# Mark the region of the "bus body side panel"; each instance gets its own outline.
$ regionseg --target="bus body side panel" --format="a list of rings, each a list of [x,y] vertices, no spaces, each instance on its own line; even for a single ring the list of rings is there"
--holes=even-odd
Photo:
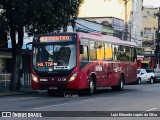
[[[85,66],[81,69],[82,80],[80,82],[80,87],[82,83],[86,83],[84,84],[86,89],[87,87],[88,89],[89,83],[90,79],[91,81],[91,76],[95,75],[93,76],[95,76],[96,86],[96,87],[100,87],[101,85],[102,79],[104,75],[103,70],[102,72],[102,67],[100,63],[95,61],[96,62],[90,62]],[[83,77],[83,73],[86,73],[85,77],[84,75]]]
[[[136,80],[135,78],[137,77],[137,64],[133,62],[127,62],[124,64],[125,68],[124,66],[125,80],[125,84],[129,84],[137,81]]]
[[[112,69],[112,63],[102,62],[98,62],[94,61],[96,62],[90,62],[85,66],[82,68],[80,72],[82,73],[80,78],[81,80],[79,82],[80,88],[82,88],[82,85],[86,87],[84,88],[88,88],[89,84],[89,80],[91,79],[91,75],[93,75],[94,74],[96,78],[96,85],[97,89],[99,87],[106,87],[111,86],[111,83],[115,85],[118,83],[118,78],[116,81],[115,77],[116,78],[114,73]]]
[[[120,74],[121,76],[123,66],[122,65],[120,62],[114,62],[111,64],[112,68],[111,66],[112,70],[112,77],[111,86],[114,86],[119,85],[120,81]]]
[[[112,78],[113,78],[111,82],[111,86],[114,86],[119,85],[120,81],[120,76],[123,75],[124,75],[124,82],[125,84],[129,84],[134,82],[137,80],[135,79],[137,75],[136,70],[137,72],[137,67],[136,63],[132,62],[120,62],[116,63],[115,61],[112,66],[113,72],[111,72],[112,74]]]

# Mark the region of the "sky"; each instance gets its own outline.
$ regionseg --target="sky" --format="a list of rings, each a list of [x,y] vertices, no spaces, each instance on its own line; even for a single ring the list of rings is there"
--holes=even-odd
[[[123,2],[121,3],[116,1],[119,1],[117,0],[111,0],[109,1],[113,1],[111,2],[108,1],[110,0],[106,0],[106,2],[103,1],[105,0],[84,0],[84,5],[83,3],[81,7],[80,6],[80,10],[79,17],[102,17],[111,16],[123,19],[124,17],[124,7],[125,9]],[[153,5],[155,7],[160,7],[160,0],[142,0],[144,1],[144,5]]]

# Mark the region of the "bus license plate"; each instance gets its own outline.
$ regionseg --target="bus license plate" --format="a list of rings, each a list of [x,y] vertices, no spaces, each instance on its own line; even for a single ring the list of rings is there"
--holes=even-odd
[[[57,90],[58,88],[54,86],[49,87],[50,90]]]

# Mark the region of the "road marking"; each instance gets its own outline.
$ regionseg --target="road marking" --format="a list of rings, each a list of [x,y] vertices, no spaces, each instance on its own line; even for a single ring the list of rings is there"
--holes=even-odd
[[[47,106],[43,107],[33,108],[34,109],[40,109],[52,107],[60,106],[65,105],[70,103],[62,103],[64,104],[59,104]]]
[[[39,97],[28,97],[26,98],[15,99],[11,99],[11,100],[16,101],[28,99],[37,98]]]
[[[160,90],[156,88],[151,88],[153,89],[147,89],[143,91],[151,91]]]
[[[124,93],[118,95],[126,95],[134,93],[132,92],[127,92],[129,93]]]
[[[69,102],[67,103],[66,101],[65,103],[52,105],[48,106],[41,107],[35,108],[32,109],[42,109],[51,107],[55,107],[69,104],[74,104],[72,103],[74,102]],[[76,101],[74,103],[85,102],[98,99],[102,99],[102,97],[99,98],[89,99],[86,100]],[[103,98],[104,98],[104,97],[103,96]]]
[[[152,108],[145,111],[152,111],[158,108]]]

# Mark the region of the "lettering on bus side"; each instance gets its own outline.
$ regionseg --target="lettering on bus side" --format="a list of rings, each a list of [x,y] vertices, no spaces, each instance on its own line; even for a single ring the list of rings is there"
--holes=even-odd
[[[122,67],[116,67],[112,69],[114,70],[112,71],[118,72],[118,71],[122,72]]]
[[[116,72],[120,72],[118,71],[122,72],[122,67],[118,66],[121,64],[115,63],[113,65],[113,71]]]
[[[102,66],[96,66],[95,69],[95,71],[102,71]]]

